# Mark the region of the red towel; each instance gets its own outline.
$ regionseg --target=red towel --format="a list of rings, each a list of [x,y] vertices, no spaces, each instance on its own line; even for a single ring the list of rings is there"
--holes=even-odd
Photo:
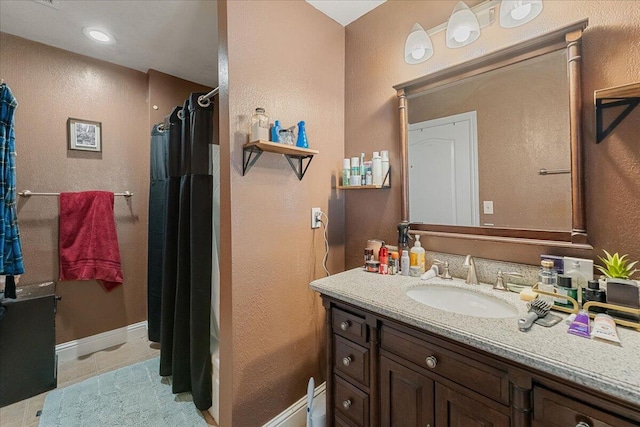
[[[98,191],[90,191],[74,193],[60,193],[59,243],[59,251],[60,267],[59,280],[99,280],[106,290],[110,291],[119,285],[123,283],[123,278],[113,209],[114,201],[114,194],[110,192]]]

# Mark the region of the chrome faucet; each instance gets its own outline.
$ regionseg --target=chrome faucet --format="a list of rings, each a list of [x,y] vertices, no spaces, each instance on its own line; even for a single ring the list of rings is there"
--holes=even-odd
[[[452,280],[452,276],[450,275],[449,268],[449,263],[445,261],[445,262],[435,259],[434,259],[433,263],[437,265],[442,265],[443,267],[443,273],[438,275],[440,278],[448,280]]]
[[[475,262],[472,256],[471,255],[467,255],[465,261],[463,265],[467,267],[468,267],[468,274],[465,283],[474,285],[478,285],[479,284],[476,271]]]
[[[508,289],[504,282],[504,278],[505,276],[510,277],[514,277],[521,278],[525,277],[520,273],[516,272],[505,272],[503,273],[500,269],[497,274],[497,276],[495,284],[494,283],[493,289],[507,291]]]

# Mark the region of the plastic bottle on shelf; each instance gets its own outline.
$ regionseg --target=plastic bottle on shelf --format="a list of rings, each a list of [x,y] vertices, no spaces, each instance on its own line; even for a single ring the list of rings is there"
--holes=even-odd
[[[426,269],[426,253],[425,249],[421,247],[420,239],[420,235],[415,235],[415,242],[414,246],[410,249],[410,266],[416,266],[420,268],[420,273],[424,273]]]
[[[266,113],[264,108],[256,108],[254,114],[251,119],[250,138],[250,142],[259,141],[257,140],[268,141],[269,139],[269,118]]]
[[[346,157],[343,161],[342,181],[342,185],[345,186],[349,186],[350,184],[351,169],[350,164],[350,159]]]
[[[389,185],[389,177],[387,177],[387,176],[389,172],[389,162],[388,151],[386,150],[382,150],[381,153],[381,166],[382,164],[381,178],[382,180],[381,185]]]
[[[361,180],[361,185],[365,185],[366,179],[366,173],[365,166],[364,153],[361,153],[360,158],[359,167],[360,165],[359,173]]]
[[[372,181],[373,185],[377,185],[378,186],[382,185],[382,161],[379,152],[373,152],[372,163]]]
[[[300,121],[298,124],[298,133],[296,146],[301,148],[305,148],[305,149],[309,148],[308,140],[306,132],[306,126],[304,121]]]
[[[280,138],[279,133],[281,129],[280,123],[279,120],[275,120],[274,124],[271,128],[271,134],[270,141],[275,142],[280,142]]]

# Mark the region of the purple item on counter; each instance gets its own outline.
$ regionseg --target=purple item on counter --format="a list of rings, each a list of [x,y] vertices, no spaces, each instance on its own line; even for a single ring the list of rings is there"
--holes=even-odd
[[[560,256],[550,255],[546,255],[542,254],[544,255],[540,255],[540,259],[543,260],[548,260],[553,261],[554,265],[554,270],[559,274],[564,274],[564,257]]]
[[[591,338],[590,329],[590,321],[588,313],[584,310],[581,310],[576,316],[576,317],[569,327],[568,333],[579,336],[587,338]]]

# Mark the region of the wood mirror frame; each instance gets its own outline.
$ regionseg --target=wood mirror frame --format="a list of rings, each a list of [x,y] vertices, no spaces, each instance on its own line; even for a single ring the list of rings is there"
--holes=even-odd
[[[585,19],[554,31],[480,57],[395,86],[399,104],[402,193],[402,219],[408,221],[409,207],[408,168],[408,122],[407,97],[442,85],[497,69],[558,50],[566,50],[569,93],[569,122],[571,162],[571,194],[572,231],[555,231],[509,228],[479,227],[411,223],[411,230],[430,235],[481,240],[501,241],[588,249],[592,248],[587,242],[586,219],[584,197],[584,186],[581,107],[582,103],[581,80],[581,41],[583,32],[589,21]]]

